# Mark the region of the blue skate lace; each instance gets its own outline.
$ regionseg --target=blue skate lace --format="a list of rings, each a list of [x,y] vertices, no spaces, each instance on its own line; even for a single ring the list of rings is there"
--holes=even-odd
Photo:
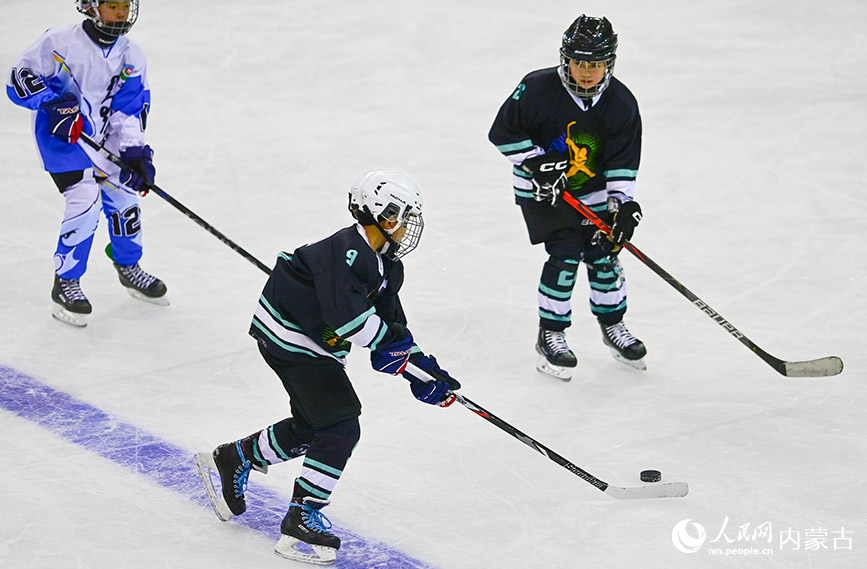
[[[244,496],[248,482],[249,475],[252,468],[252,463],[244,457],[240,443],[240,441],[236,441],[236,448],[242,463],[236,468],[233,480],[234,491],[236,499]]]
[[[330,534],[330,529],[333,525],[328,518],[318,510],[306,504],[291,503],[289,507],[298,507],[302,508],[302,520],[306,527],[317,532]]]

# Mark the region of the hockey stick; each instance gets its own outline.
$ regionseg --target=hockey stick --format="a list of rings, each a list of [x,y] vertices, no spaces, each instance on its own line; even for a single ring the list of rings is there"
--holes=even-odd
[[[654,483],[640,486],[626,487],[612,486],[577,466],[560,455],[478,405],[459,393],[452,391],[451,393],[459,403],[471,411],[514,437],[534,450],[542,454],[606,494],[618,499],[639,499],[673,497],[682,497],[687,495],[689,489],[686,482],[676,482]],[[413,376],[435,380],[432,376],[409,361],[407,368]]]
[[[606,494],[618,499],[642,499],[686,496],[688,492],[688,486],[686,482],[675,482],[653,483],[645,485],[629,487],[623,487],[613,486],[582,469],[555,452],[479,406],[459,393],[453,393],[457,401],[474,413],[503,430],[525,444],[571,472]]]
[[[631,243],[627,242],[622,246],[689,300],[697,307],[775,370],[786,377],[825,377],[840,374],[844,368],[841,358],[834,356],[829,356],[812,360],[791,362],[782,360],[771,355],[752,342],[745,334],[736,328],[727,320]],[[562,194],[564,200],[605,233],[610,235],[611,229],[586,205],[566,192]]]
[[[188,208],[179,202],[158,186],[154,184],[150,184],[148,188],[167,201],[174,207],[236,252],[266,273],[270,275],[271,270],[251,254],[231,240]],[[106,149],[86,134],[81,134],[80,139],[93,149],[99,152],[114,164],[128,171],[133,170],[117,156]]]

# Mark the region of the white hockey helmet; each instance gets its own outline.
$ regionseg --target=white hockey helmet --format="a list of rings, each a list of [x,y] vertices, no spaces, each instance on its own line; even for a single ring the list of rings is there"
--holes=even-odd
[[[387,242],[380,252],[386,254],[393,259],[399,259],[415,249],[419,243],[424,224],[422,216],[423,201],[418,186],[404,174],[389,170],[376,170],[365,173],[349,190],[349,209],[355,219],[363,225],[376,225],[383,233]],[[390,228],[383,227],[381,223],[388,220],[396,223]],[[393,238],[396,234],[401,238],[397,241]]]
[[[104,0],[76,0],[76,6],[78,11],[94,22],[98,30],[111,37],[119,37],[129,32],[137,19],[139,10],[139,0],[121,0],[117,2],[107,2],[111,4],[121,5],[117,12],[126,11],[126,16],[124,20],[107,22],[103,20],[98,8],[100,4],[108,3]]]

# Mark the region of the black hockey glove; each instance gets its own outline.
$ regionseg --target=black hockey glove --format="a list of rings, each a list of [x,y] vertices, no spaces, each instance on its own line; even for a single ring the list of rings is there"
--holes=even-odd
[[[120,179],[121,183],[142,195],[146,195],[155,178],[155,168],[153,164],[153,151],[148,145],[142,146],[130,147],[120,152],[120,157],[125,164],[129,166],[129,169],[123,168],[120,174]]]
[[[642,212],[638,202],[631,200],[622,203],[618,203],[614,208],[614,221],[611,227],[611,232],[610,239],[617,249],[632,238],[635,229],[639,224],[642,218]],[[617,201],[616,200],[609,200],[609,211],[613,210],[611,201]]]
[[[560,197],[569,184],[566,175],[570,163],[568,155],[560,152],[550,152],[545,154],[526,159],[521,165],[521,168],[532,176],[532,181],[534,186],[535,200],[548,202],[553,206],[560,202]]]
[[[458,381],[450,376],[448,372],[440,367],[433,355],[423,355],[419,351],[410,358],[410,362],[434,379],[429,381],[426,377],[419,377],[415,375],[409,369],[403,370],[403,375],[410,383],[411,390],[415,398],[423,402],[441,407],[447,407],[454,402],[455,396],[451,391],[460,389],[461,385]]]
[[[57,98],[42,104],[41,108],[47,113],[51,134],[60,138],[70,144],[74,144],[79,140],[83,127],[83,121],[78,100],[73,93],[67,93]]]

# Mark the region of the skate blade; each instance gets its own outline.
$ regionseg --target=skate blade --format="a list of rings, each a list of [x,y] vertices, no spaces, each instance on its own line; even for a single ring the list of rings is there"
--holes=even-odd
[[[159,297],[149,297],[137,290],[132,288],[126,288],[127,292],[132,298],[146,302],[152,304],[162,306],[169,306],[170,303],[166,295]]]
[[[571,380],[573,372],[575,368],[558,366],[551,364],[544,356],[540,356],[537,362],[536,367],[537,371],[544,374],[567,382]]]
[[[84,314],[74,313],[67,310],[59,304],[55,304],[52,309],[52,316],[56,319],[72,326],[82,328],[87,326],[90,314]]]
[[[196,466],[212,507],[217,517],[224,522],[228,521],[234,516],[220,493],[216,491],[211,474],[213,472],[219,476],[216,465],[213,458],[213,454],[209,452],[201,452],[195,454],[195,460]]]
[[[613,358],[617,361],[640,371],[646,371],[647,369],[646,364],[643,358],[636,360],[631,360],[627,359],[620,354],[616,349],[608,347]]]
[[[283,535],[274,547],[274,553],[283,558],[308,563],[323,565],[330,565],[336,560],[336,549],[329,547],[317,545],[307,544],[291,536]],[[295,545],[303,544],[314,551],[309,553],[299,550]]]

